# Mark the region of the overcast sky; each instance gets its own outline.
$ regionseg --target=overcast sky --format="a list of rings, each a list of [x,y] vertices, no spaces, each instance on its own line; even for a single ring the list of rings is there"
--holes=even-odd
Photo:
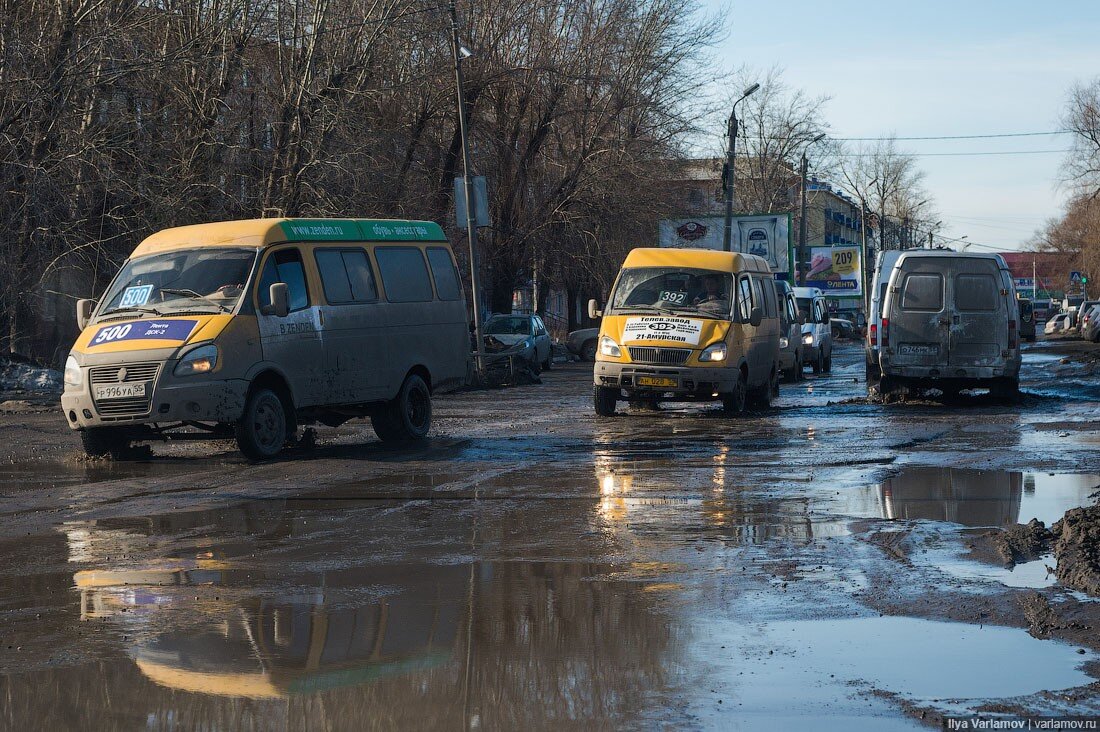
[[[784,67],[787,85],[832,98],[825,109],[832,137],[971,135],[1055,131],[1071,84],[1100,76],[1100,0],[1049,0],[1043,3],[1014,0],[926,0],[920,3],[787,0],[781,3],[739,0],[702,0],[711,11],[728,6],[728,34],[717,53],[724,66]],[[901,148],[917,154],[946,235],[1007,249],[1018,249],[1047,218],[1057,214],[1066,193],[1057,187],[1061,152],[1014,155],[934,156],[928,154],[1065,150],[1070,145],[1068,134],[998,139],[914,141],[900,142]]]

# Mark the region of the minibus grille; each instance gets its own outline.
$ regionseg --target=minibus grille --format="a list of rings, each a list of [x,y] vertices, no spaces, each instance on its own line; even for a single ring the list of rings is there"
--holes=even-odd
[[[636,363],[645,363],[661,365],[681,365],[685,363],[691,353],[691,349],[647,347],[628,347],[628,351],[632,361]]]
[[[160,364],[156,362],[140,363],[93,367],[89,370],[91,387],[99,385],[135,382],[149,382],[149,387],[144,397],[101,400],[95,400],[96,409],[100,416],[105,419],[149,414],[152,388],[160,368]]]

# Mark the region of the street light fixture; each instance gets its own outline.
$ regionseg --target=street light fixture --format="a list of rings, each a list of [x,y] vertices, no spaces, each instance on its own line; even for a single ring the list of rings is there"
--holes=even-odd
[[[804,147],[801,155],[800,166],[800,177],[801,181],[800,192],[799,242],[798,253],[798,284],[804,287],[807,268],[806,264],[807,255],[806,248],[807,229],[806,220],[806,203],[807,171],[808,167],[807,154],[809,148],[826,137],[825,133],[820,133],[810,140]]]
[[[760,83],[754,83],[743,91],[742,95],[733,105],[728,122],[728,143],[725,181],[725,214],[723,244],[724,251],[732,251],[732,230],[735,164],[735,145],[738,129],[738,121],[736,115],[737,105],[759,89]]]

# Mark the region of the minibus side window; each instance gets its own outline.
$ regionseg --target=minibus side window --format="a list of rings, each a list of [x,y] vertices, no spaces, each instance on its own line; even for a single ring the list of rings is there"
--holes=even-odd
[[[763,311],[766,306],[765,303],[765,299],[763,295],[761,282],[759,277],[755,276],[751,277],[753,288],[753,301],[754,305],[759,306]],[[751,309],[748,313],[751,314]]]
[[[426,264],[421,250],[415,247],[377,247],[375,255],[388,302],[430,302],[433,298],[433,291]]]
[[[277,252],[268,257],[261,275],[258,294],[258,298],[261,304],[267,304],[270,285],[279,282],[287,283],[288,288],[289,310],[294,311],[309,307],[309,299],[301,253],[296,249],[285,249]]]
[[[317,249],[315,255],[327,301],[332,304],[373,301],[378,299],[373,275],[365,250],[361,249]]]
[[[437,295],[442,300],[457,300],[461,298],[461,291],[452,258],[448,250],[441,247],[429,247],[426,251],[429,263],[435,283]]]
[[[750,316],[753,303],[753,299],[752,286],[748,276],[742,276],[739,280],[738,284],[737,315],[740,319],[745,320]]]

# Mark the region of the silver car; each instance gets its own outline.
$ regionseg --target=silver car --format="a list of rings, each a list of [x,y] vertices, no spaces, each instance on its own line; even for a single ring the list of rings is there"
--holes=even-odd
[[[490,353],[515,353],[530,363],[535,370],[543,369],[548,370],[552,367],[552,341],[541,318],[536,315],[508,315],[498,314],[491,317],[483,327],[485,350]]]
[[[883,345],[879,354],[883,394],[908,386],[940,389],[945,393],[956,393],[965,388],[984,387],[1003,397],[1017,393],[1021,360],[1019,314],[1012,275],[1000,255],[929,251],[906,251],[899,258],[890,277],[883,315]]]

